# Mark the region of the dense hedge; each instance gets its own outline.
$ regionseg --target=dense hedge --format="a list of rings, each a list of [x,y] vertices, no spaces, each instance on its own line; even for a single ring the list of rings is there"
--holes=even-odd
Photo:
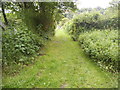
[[[118,29],[118,18],[117,16],[111,17],[113,16],[109,17],[106,17],[106,16],[99,13],[100,12],[93,12],[95,13],[90,12],[92,13],[83,13],[74,17],[74,18],[65,24],[64,25],[64,29],[69,32],[69,33],[73,39],[73,40],[77,40],[79,36],[79,34],[84,32],[89,31],[93,29],[93,30],[96,29]]]
[[[99,64],[100,65],[106,69],[113,70],[111,71],[117,70],[118,64],[118,59],[119,61],[118,56],[118,30],[106,30],[102,31],[98,30],[96,31],[88,32],[84,33],[79,36],[79,43],[81,47],[82,47],[86,54],[90,56],[90,57],[95,59],[95,62],[96,60]]]

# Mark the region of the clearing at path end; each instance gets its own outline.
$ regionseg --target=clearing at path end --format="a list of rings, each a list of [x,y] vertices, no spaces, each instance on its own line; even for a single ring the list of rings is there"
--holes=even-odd
[[[64,32],[62,30],[58,30],[57,29],[56,34],[52,41],[50,41],[43,51],[45,51],[45,54],[41,56],[38,57],[35,63],[31,66],[25,67],[18,75],[14,76],[7,76],[3,79],[3,83],[5,86],[6,87],[25,88],[115,88],[116,86],[116,89],[118,84],[116,78],[116,77],[109,73],[101,70],[96,64],[85,55],[80,47],[77,42],[72,41],[69,36]]]

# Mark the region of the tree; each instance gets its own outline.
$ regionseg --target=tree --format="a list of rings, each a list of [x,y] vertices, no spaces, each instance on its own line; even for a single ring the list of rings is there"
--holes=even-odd
[[[43,32],[46,34],[47,32],[51,33],[52,31],[53,33],[57,22],[59,22],[64,15],[65,10],[69,9],[70,10],[74,11],[76,8],[76,7],[73,2],[6,2],[5,8],[8,9],[12,10],[12,12],[15,12],[18,17],[19,18],[23,20],[23,22],[25,22],[29,29],[29,30],[33,30],[35,33],[39,33],[40,35],[44,33]]]
[[[8,21],[5,13],[4,4],[5,3],[1,2],[2,13],[4,18],[5,24],[8,25]]]

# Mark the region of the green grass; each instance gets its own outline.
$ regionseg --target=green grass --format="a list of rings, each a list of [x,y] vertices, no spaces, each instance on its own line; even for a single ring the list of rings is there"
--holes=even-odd
[[[117,76],[113,76],[113,74],[106,72],[102,70],[84,54],[81,48],[79,47],[78,42],[76,42],[72,41],[68,35],[61,30],[57,30],[56,32],[56,36],[53,39],[53,40],[49,42],[47,46],[43,49],[43,51],[45,54],[45,55],[37,57],[36,60],[37,58],[36,62],[32,65],[25,67],[22,71],[21,69],[20,73],[15,75],[16,76],[4,75],[3,78],[3,87],[6,88],[30,88],[78,88],[114,88],[118,86],[117,80]]]

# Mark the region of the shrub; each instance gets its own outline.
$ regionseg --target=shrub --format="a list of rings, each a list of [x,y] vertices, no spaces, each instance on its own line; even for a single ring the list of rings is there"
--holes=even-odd
[[[92,58],[93,58],[99,63],[103,63],[101,64],[102,66],[102,67],[113,70],[117,70],[118,64],[118,31],[116,30],[103,30],[105,31],[95,30],[97,31],[88,32],[84,33],[79,36],[79,43],[87,55],[88,55]],[[103,64],[104,62],[105,66]]]
[[[77,40],[79,36],[79,34],[84,32],[96,29],[103,29],[101,30],[108,29],[117,29],[118,27],[118,17],[116,16],[112,17],[114,16],[109,17],[111,16],[107,17],[106,15],[103,15],[98,12],[92,12],[90,13],[83,13],[74,17],[74,18],[64,25],[64,29],[70,34],[73,39],[73,40]]]
[[[43,46],[45,42],[43,41],[45,41],[43,37],[40,37],[33,33],[29,30],[28,29],[25,25],[21,24],[20,25],[13,28],[12,25],[10,28],[10,26],[5,30],[7,31],[3,31],[3,37],[2,35],[3,40],[2,41],[3,45],[2,43],[3,55],[3,66],[7,64],[7,65],[14,62],[17,63],[21,62],[26,63],[28,62],[26,61],[30,59],[26,57],[30,56],[29,57],[33,55]]]

